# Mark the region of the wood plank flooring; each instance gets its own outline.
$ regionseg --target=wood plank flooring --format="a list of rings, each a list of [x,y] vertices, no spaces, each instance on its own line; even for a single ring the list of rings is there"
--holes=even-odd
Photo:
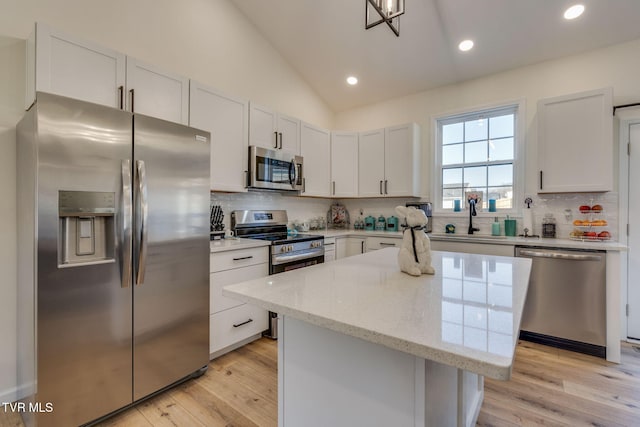
[[[622,364],[616,365],[597,358],[522,341],[518,345],[512,379],[508,382],[485,379],[485,397],[477,426],[640,426],[640,347],[622,343]],[[208,372],[202,377],[178,386],[100,424],[103,427],[225,426],[277,426],[277,343],[267,339],[261,339],[215,360],[210,363]],[[23,427],[22,422],[16,414],[4,412],[0,406],[0,427]]]

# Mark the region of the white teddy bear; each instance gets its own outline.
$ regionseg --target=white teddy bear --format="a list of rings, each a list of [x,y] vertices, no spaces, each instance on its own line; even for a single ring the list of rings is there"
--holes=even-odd
[[[412,207],[397,206],[396,211],[401,219],[401,223],[408,225],[404,231],[402,245],[398,257],[398,261],[401,271],[414,276],[419,276],[424,273],[429,274],[435,274],[435,270],[431,264],[432,260],[431,255],[430,240],[424,230],[428,222],[428,218],[423,210]],[[403,217],[406,221],[402,221]]]

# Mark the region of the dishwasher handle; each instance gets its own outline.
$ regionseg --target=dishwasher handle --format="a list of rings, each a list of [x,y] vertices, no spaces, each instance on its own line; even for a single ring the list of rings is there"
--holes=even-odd
[[[517,256],[533,257],[548,258],[565,260],[578,261],[601,261],[601,255],[583,254],[577,254],[561,252],[553,251],[522,250],[517,251]]]

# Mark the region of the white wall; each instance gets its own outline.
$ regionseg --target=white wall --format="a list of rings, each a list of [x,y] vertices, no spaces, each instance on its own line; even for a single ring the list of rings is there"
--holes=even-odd
[[[24,54],[25,44],[23,40],[8,38],[0,38],[0,201],[0,272],[0,336],[2,340],[0,347],[0,402],[11,401],[14,397],[16,381],[16,292],[17,261],[16,252],[17,247],[16,238],[16,165],[15,126],[21,117],[24,97]]]
[[[431,118],[445,113],[520,99],[526,99],[526,175],[525,192],[531,195],[535,194],[537,174],[537,134],[536,103],[540,99],[610,86],[614,89],[614,105],[640,102],[640,79],[637,74],[640,69],[640,39],[582,54],[499,73],[460,84],[447,86],[335,114],[335,128],[357,131],[408,122],[416,122],[420,125],[423,148],[423,186],[426,190],[424,196],[429,199],[431,186],[431,162],[433,151]]]
[[[32,30],[35,21],[41,21],[67,33],[119,51],[163,68],[186,76],[230,94],[247,98],[323,127],[332,127],[333,113],[307,84],[261,36],[229,0],[135,0],[88,1],[84,0],[0,0],[0,34],[25,39]]]
[[[228,0],[157,0],[88,2],[83,0],[0,0],[0,128],[0,201],[0,278],[0,382],[0,402],[15,400],[16,372],[16,232],[15,188],[16,182],[15,125],[23,114],[25,83],[25,40],[32,30],[35,21],[42,21],[71,35],[94,42],[191,78],[224,92],[246,98],[323,127],[332,128],[333,113],[306,83]]]

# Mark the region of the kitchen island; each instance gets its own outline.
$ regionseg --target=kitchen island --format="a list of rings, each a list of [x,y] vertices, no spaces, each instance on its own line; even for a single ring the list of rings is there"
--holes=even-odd
[[[419,426],[474,425],[482,402],[484,377],[509,380],[531,266],[530,259],[433,251],[433,264],[437,274],[412,277],[399,271],[396,260],[398,248],[389,248],[361,255],[228,286],[222,291],[224,295],[279,313],[279,422],[281,426],[370,425]]]

